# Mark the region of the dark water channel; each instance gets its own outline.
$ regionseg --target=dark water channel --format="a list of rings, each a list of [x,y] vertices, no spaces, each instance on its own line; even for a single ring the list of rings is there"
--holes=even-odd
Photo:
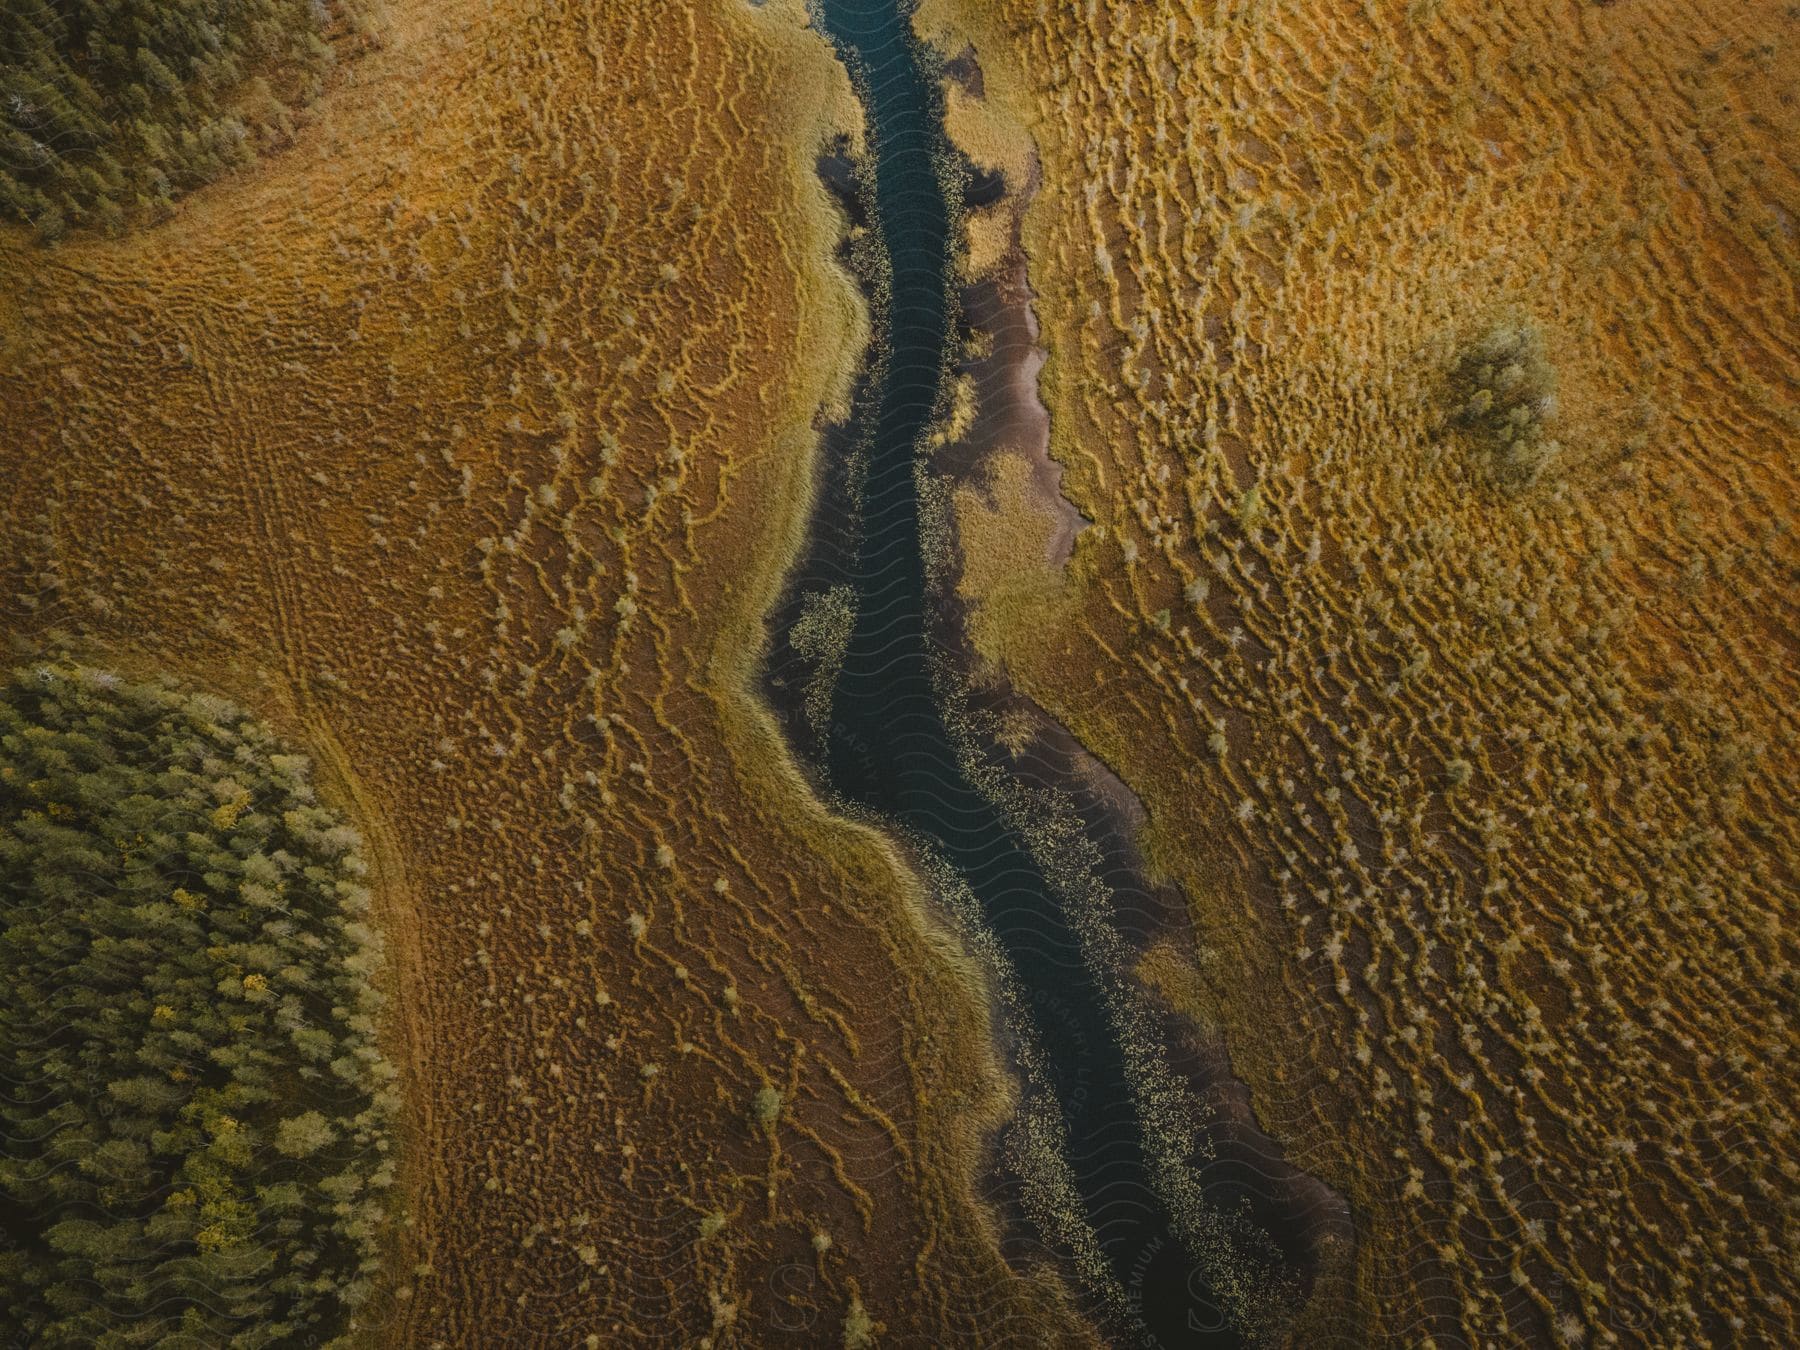
[[[824,569],[815,555],[810,579],[852,588],[856,612],[826,722],[815,739],[814,756],[830,793],[926,845],[960,874],[1003,950],[1034,1020],[1049,1089],[1061,1111],[1080,1205],[1129,1309],[1101,1316],[1122,1343],[1186,1347],[1239,1345],[1150,1183],[1141,1123],[1099,983],[1083,960],[1081,943],[1033,854],[965,774],[933,680],[932,632],[915,466],[937,402],[954,312],[951,265],[951,212],[940,167],[946,153],[940,93],[897,0],[814,0],[864,98],[875,148],[873,207],[892,285],[874,307],[885,359],[871,365],[850,428],[837,428],[838,457],[854,448],[854,468],[826,467],[853,482],[839,518],[815,524],[815,537],[836,536]]]

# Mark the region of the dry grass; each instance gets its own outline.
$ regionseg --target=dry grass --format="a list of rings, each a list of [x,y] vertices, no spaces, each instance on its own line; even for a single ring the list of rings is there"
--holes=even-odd
[[[813,417],[843,399],[864,324],[848,280],[829,262],[839,225],[811,163],[827,132],[858,126],[848,82],[795,3],[572,7],[503,0],[491,5],[396,3],[383,50],[352,63],[291,150],[184,203],[174,223],[118,242],[80,241],[50,253],[0,238],[0,436],[9,483],[0,503],[0,630],[13,639],[65,641],[130,669],[170,669],[239,697],[316,755],[370,837],[405,1017],[413,1225],[380,1344],[761,1343],[885,1334],[944,1344],[1079,1337],[1053,1288],[1008,1273],[970,1190],[976,1128],[1002,1104],[967,970],[920,921],[914,888],[879,839],[823,817],[746,691],[765,613],[806,518]],[[764,1089],[780,1094],[774,1120],[749,1114]]]
[[[1800,1334],[1795,1268],[1795,814],[1784,786],[1794,780],[1797,331],[1795,20],[1784,6],[1510,4],[970,5],[931,0],[923,24],[975,44],[989,98],[1034,137],[1045,167],[1025,235],[1049,359],[1042,384],[1067,495],[1092,520],[1064,574],[1019,575],[1048,530],[1010,479],[992,509],[965,493],[961,525],[985,648],[1146,798],[1152,855],[1190,894],[1198,938],[1189,982],[1159,952],[1155,982],[1224,1027],[1262,1118],[1303,1166],[1348,1189],[1362,1224],[1354,1307],[1319,1311],[1359,1343],[1790,1343]],[[1561,444],[1529,486],[1496,483],[1456,422],[1458,358],[1499,322],[1538,327],[1558,391],[1541,430]]]

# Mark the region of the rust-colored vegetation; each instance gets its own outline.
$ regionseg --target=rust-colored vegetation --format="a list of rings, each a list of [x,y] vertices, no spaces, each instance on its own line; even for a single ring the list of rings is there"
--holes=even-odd
[[[864,329],[852,286],[830,260],[842,225],[813,169],[821,145],[860,124],[847,79],[795,2],[682,6],[417,3],[392,3],[380,48],[346,63],[291,147],[180,202],[171,222],[111,240],[79,236],[46,251],[19,228],[0,239],[1,630],[18,646],[93,654],[126,671],[169,671],[240,700],[318,761],[321,789],[365,830],[375,910],[393,957],[391,1050],[405,1095],[404,1235],[385,1286],[362,1310],[383,1345],[1056,1343],[1082,1335],[1050,1281],[1011,1274],[971,1193],[979,1127],[1001,1107],[983,1009],[884,843],[823,815],[748,690],[768,609],[806,517],[815,417],[841,407]]]
[[[1796,1275],[1795,818],[1797,388],[1800,384],[1794,10],[1772,2],[1708,9],[1679,4],[953,4],[926,11],[951,51],[973,41],[990,109],[963,140],[979,163],[1025,162],[994,126],[1011,116],[1043,159],[1023,237],[1049,361],[1041,383],[1064,492],[1090,520],[1064,570],[1040,563],[1056,523],[1027,469],[1003,460],[992,493],[960,496],[964,581],[984,648],[1145,798],[1152,856],[1188,893],[1199,942],[1186,958],[1162,945],[1144,973],[1226,1036],[1265,1123],[1302,1167],[1345,1189],[1359,1222],[1353,1289],[1315,1307],[1303,1340],[1420,1344],[1785,1344],[1800,1336]],[[977,218],[970,247],[994,257],[992,224]]]

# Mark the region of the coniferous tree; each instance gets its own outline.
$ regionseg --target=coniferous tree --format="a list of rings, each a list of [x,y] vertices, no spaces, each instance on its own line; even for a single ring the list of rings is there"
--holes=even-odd
[[[78,668],[38,667],[0,687],[0,1210],[0,1342],[54,1345],[270,1345],[301,1331],[322,1335],[366,1289],[386,1184],[393,1075],[371,1038],[380,996],[367,980],[380,948],[368,925],[356,834],[315,801],[305,760],[285,753],[268,731],[223,701]]]
[[[354,33],[367,35],[379,0],[340,0],[328,6],[315,0],[0,0],[0,213],[34,223],[43,237],[54,238],[70,225],[121,229],[130,210],[157,212],[175,195],[211,181],[292,135],[291,108],[316,98],[334,58],[323,31],[341,18]]]

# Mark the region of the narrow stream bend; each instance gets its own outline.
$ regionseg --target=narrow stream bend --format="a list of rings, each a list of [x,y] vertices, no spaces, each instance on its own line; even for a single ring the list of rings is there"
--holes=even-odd
[[[1172,1348],[1243,1344],[1158,1195],[1127,1064],[1103,991],[1070,918],[1025,841],[964,771],[934,673],[933,624],[922,535],[917,460],[936,408],[955,311],[952,277],[951,214],[941,167],[950,151],[943,131],[941,91],[923,66],[903,0],[813,0],[814,11],[852,73],[865,103],[873,158],[872,225],[885,253],[886,282],[875,300],[877,344],[849,425],[828,433],[826,474],[837,480],[838,502],[828,489],[811,552],[791,586],[851,596],[854,618],[837,665],[828,716],[814,719],[811,757],[828,793],[843,809],[875,819],[955,871],[1002,950],[1022,1006],[1057,1009],[1032,1027],[1011,1029],[1034,1042],[1041,1078],[1061,1118],[1080,1222],[1092,1231],[1106,1273],[1085,1290],[1102,1326],[1121,1343]],[[795,682],[773,655],[768,684],[778,703],[791,703]],[[1046,1231],[1039,1238],[1067,1259],[1073,1254]]]

